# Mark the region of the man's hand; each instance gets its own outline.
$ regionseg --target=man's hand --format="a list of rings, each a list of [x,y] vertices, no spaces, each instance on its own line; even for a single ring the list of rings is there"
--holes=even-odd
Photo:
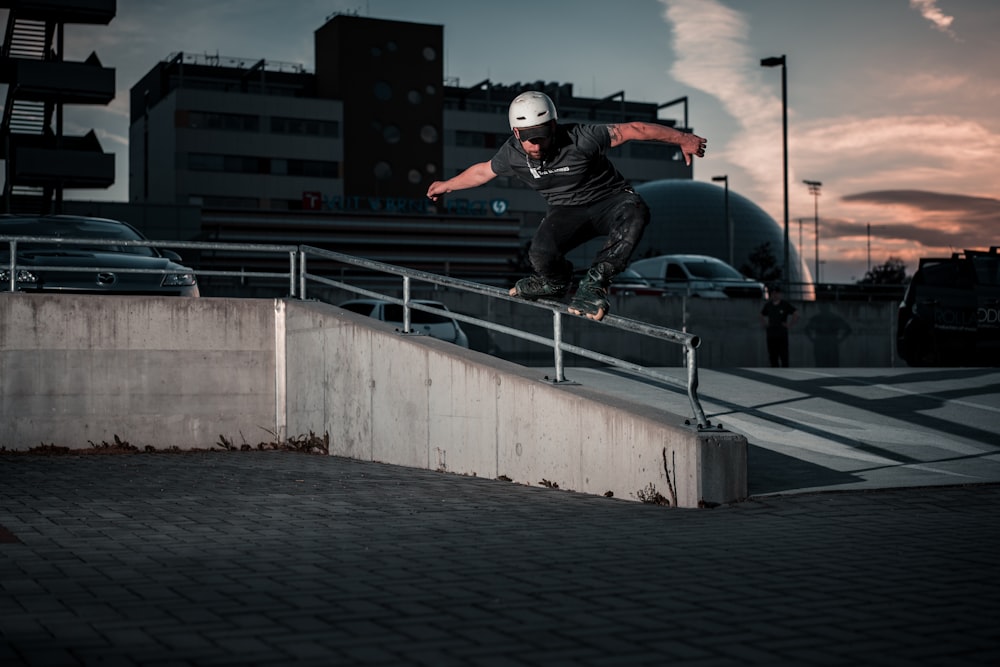
[[[690,166],[691,162],[693,156],[704,157],[706,148],[707,140],[691,133],[686,133],[681,138],[679,145],[685,160],[686,165]]]
[[[480,186],[492,180],[496,175],[492,170],[491,161],[485,161],[471,166],[458,175],[445,181],[438,181],[432,182],[427,191],[427,197],[433,201],[437,201],[442,195],[458,190],[463,190]]]
[[[443,181],[434,181],[429,187],[426,196],[431,200],[436,202],[441,196],[449,191]]]

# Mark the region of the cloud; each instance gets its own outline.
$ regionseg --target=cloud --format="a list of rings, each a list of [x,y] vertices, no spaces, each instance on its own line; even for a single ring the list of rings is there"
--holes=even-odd
[[[883,220],[889,219],[895,222],[879,222],[873,226],[873,234],[879,238],[912,242],[931,249],[987,247],[995,242],[994,230],[1000,225],[1000,200],[989,197],[981,197],[921,190],[879,190],[848,195],[842,198],[845,203],[866,205],[884,209]],[[861,236],[866,230],[862,225],[843,221],[824,221],[825,235],[831,238],[847,238]]]
[[[754,55],[746,42],[750,29],[745,16],[715,0],[661,0],[664,7],[663,18],[671,29],[676,58],[670,73],[678,81],[714,97],[738,124],[740,128],[721,156],[743,169],[761,187],[773,184],[775,165],[782,165],[781,108],[780,93],[761,92],[774,89],[775,75],[770,75],[771,85],[764,85],[758,55]],[[713,147],[713,153],[720,154],[718,147]]]
[[[1000,222],[1000,200],[988,197],[977,197],[958,194],[913,190],[887,190],[860,193],[843,197],[844,201],[865,201],[886,204],[905,204],[928,212],[963,213],[992,218],[995,222]]]
[[[931,185],[983,193],[994,192],[996,155],[1000,152],[1000,136],[977,121],[955,116],[888,115],[879,117],[854,117],[826,118],[797,126],[795,142],[792,147],[795,164],[805,173],[821,173],[829,180],[838,179],[842,191],[869,187],[872,180],[881,183],[888,189],[925,189]]]
[[[910,7],[917,10],[922,16],[932,24],[934,28],[952,37],[957,39],[956,35],[951,29],[954,18],[943,13],[936,5],[936,0],[910,0]]]

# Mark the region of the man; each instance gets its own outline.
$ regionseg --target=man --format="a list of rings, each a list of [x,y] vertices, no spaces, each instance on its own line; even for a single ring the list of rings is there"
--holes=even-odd
[[[797,309],[791,304],[783,299],[782,287],[774,285],[769,288],[769,298],[762,309],[760,316],[762,325],[766,330],[766,342],[771,367],[789,367],[789,330],[797,322],[799,315]]]
[[[599,321],[608,313],[607,288],[614,276],[625,268],[650,219],[648,207],[608,159],[606,152],[631,140],[667,142],[680,147],[686,164],[690,165],[692,156],[704,156],[706,139],[655,123],[634,122],[606,125],[559,124],[553,100],[541,92],[532,91],[520,94],[510,104],[508,118],[513,134],[490,161],[475,164],[449,180],[432,182],[426,196],[435,201],[448,192],[481,186],[499,175],[516,177],[545,197],[548,209],[531,242],[529,258],[534,274],[518,281],[509,294],[530,300],[562,297],[570,288],[573,269],[565,254],[591,239],[606,235],[607,241],[595,259],[570,302],[569,312]]]

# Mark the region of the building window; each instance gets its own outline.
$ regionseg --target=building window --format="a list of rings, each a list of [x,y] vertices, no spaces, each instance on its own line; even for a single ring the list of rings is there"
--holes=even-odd
[[[270,124],[271,132],[277,134],[286,134],[307,136],[340,137],[339,122],[310,119],[302,119],[283,117],[272,117]]]
[[[188,169],[194,171],[224,171],[224,156],[195,153],[188,154]]]
[[[425,125],[421,127],[420,133],[420,137],[422,141],[428,144],[434,144],[438,142],[439,138],[439,134],[437,128],[432,125]]]
[[[393,93],[392,87],[388,82],[382,81],[377,81],[374,85],[373,91],[376,99],[383,102],[386,102],[392,99]]]
[[[305,160],[296,159],[281,160],[286,163],[287,169],[287,175],[323,178],[340,178],[340,163],[333,161]]]
[[[384,127],[382,131],[382,136],[386,143],[391,144],[396,144],[400,142],[402,138],[401,130],[396,126],[391,124]]]
[[[223,197],[207,195],[190,195],[189,202],[193,204],[197,204],[207,208],[229,208],[256,209],[260,207],[260,200],[256,198],[232,197]]]
[[[196,110],[179,110],[176,115],[176,126],[193,129],[205,129],[250,132],[258,132],[261,126],[258,115],[194,111]]]
[[[247,174],[264,174],[328,178],[340,178],[340,163],[333,161],[290,159],[249,156],[218,155],[195,153],[190,153],[187,160],[188,169],[192,171],[204,171]]]

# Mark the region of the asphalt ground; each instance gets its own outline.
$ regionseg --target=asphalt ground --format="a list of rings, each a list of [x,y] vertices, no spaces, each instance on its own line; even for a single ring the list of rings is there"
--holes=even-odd
[[[977,415],[992,404],[995,388],[989,372],[958,371],[889,381],[883,371],[863,380],[859,372],[785,371],[756,370],[702,375],[703,400],[712,420],[750,433],[751,499],[710,509],[684,510],[498,481],[294,452],[220,452],[0,456],[0,665],[426,665],[430,666],[791,665],[1000,665],[1000,484],[990,479],[999,447]],[[909,420],[916,428],[884,443],[862,416],[870,411],[894,428]],[[649,401],[674,393],[647,385]],[[910,395],[920,409],[915,412],[897,397]],[[875,454],[892,463],[864,463]]]

